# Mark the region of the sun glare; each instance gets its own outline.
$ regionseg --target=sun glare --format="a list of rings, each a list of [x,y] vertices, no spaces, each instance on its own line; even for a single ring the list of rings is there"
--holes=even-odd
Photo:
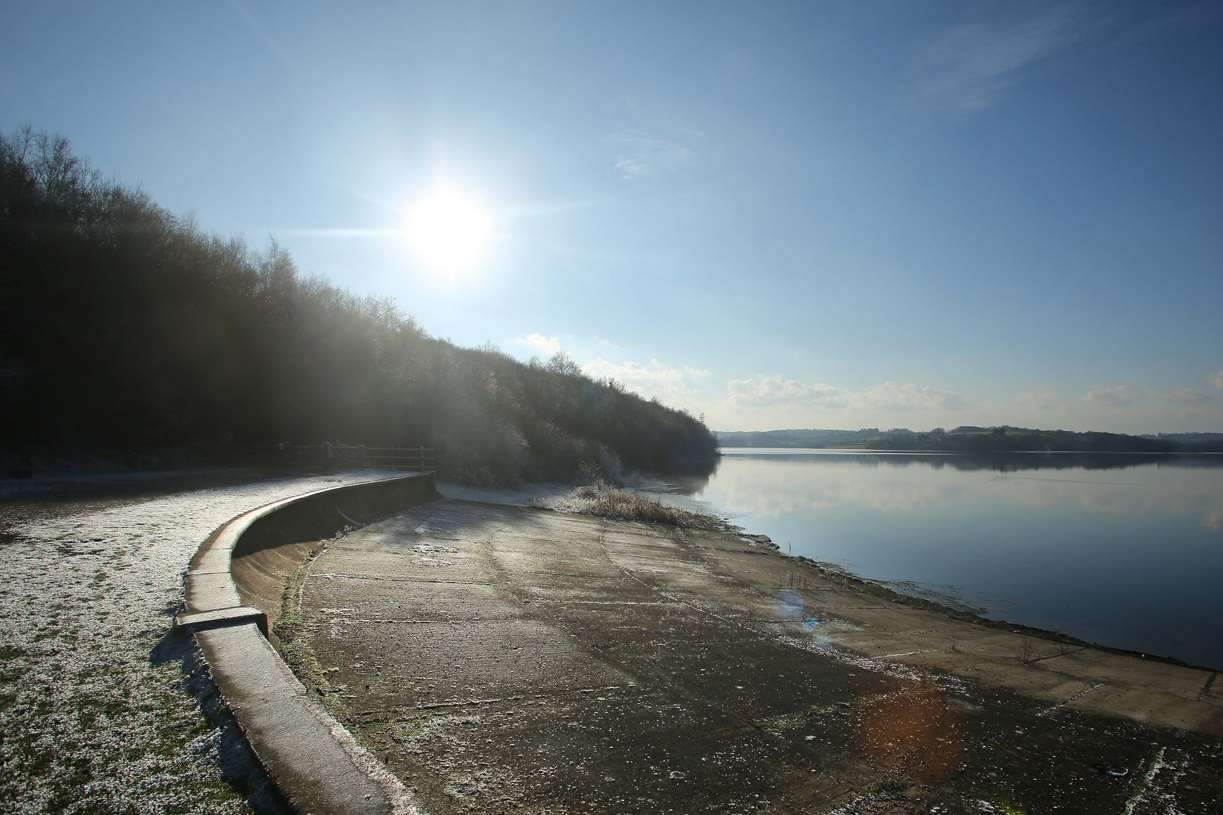
[[[409,208],[404,228],[404,235],[410,247],[424,265],[432,271],[451,275],[474,268],[485,258],[492,235],[492,222],[488,212],[479,200],[459,189],[446,185],[438,185],[427,191]]]

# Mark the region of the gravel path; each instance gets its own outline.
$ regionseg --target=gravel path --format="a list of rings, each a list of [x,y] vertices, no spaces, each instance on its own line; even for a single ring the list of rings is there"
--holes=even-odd
[[[343,482],[383,477],[384,473],[346,473],[341,476],[283,479],[178,493],[148,499],[54,505],[0,505],[0,794],[0,812],[231,813],[277,809],[280,805],[251,761],[243,739],[217,701],[193,640],[170,630],[182,596],[182,575],[199,544],[218,526],[240,512],[279,499]]]

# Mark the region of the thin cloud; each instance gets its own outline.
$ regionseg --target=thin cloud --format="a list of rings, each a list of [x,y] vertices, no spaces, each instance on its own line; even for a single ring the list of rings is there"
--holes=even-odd
[[[730,380],[727,385],[729,397],[735,404],[743,406],[760,407],[789,403],[797,403],[827,406],[846,406],[846,391],[835,386],[822,384],[807,384],[777,376],[759,375],[743,379]]]
[[[635,180],[653,174],[674,172],[689,163],[694,155],[688,140],[683,141],[657,137],[631,131],[621,131],[610,137],[618,152],[614,166],[620,178],[627,181]],[[687,135],[699,137],[701,131],[684,131]]]
[[[1209,379],[1216,389],[1223,390],[1223,370],[1214,374]]]
[[[1139,389],[1129,385],[1122,384],[1103,387],[1088,392],[1084,397],[1085,401],[1099,405],[1116,408],[1128,407],[1144,398],[1144,393]]]
[[[1023,19],[960,24],[946,31],[922,51],[918,58],[916,86],[919,96],[941,107],[967,112],[979,111],[997,103],[1007,89],[1015,83],[1023,70],[1064,50],[1076,41],[1080,34],[1079,16],[1066,7],[1057,7]]]
[[[816,407],[831,409],[910,411],[955,410],[964,408],[967,402],[961,395],[947,390],[909,383],[883,382],[864,389],[850,389],[822,383],[806,383],[773,375],[759,375],[748,378],[732,380],[726,385],[730,402],[739,407],[769,407],[781,405]]]
[[[856,395],[856,401],[859,407],[894,410],[958,410],[966,407],[966,400],[959,394],[950,391],[927,386],[905,383],[883,382]]]
[[[602,358],[596,358],[581,366],[590,376],[597,378],[611,378],[628,386],[637,385],[678,384],[691,379],[707,377],[710,372],[704,369],[688,366],[667,366],[655,357],[643,364],[632,360],[615,362]]]
[[[231,8],[256,37],[260,40],[269,53],[284,67],[294,72],[298,70],[297,60],[270,35],[267,28],[238,0],[229,0],[228,4]]]
[[[1173,391],[1165,396],[1168,401],[1179,406],[1178,415],[1183,418],[1209,418],[1223,415],[1223,402],[1218,394],[1187,388],[1181,388]]]
[[[1056,391],[1048,390],[1037,390],[1020,393],[1015,398],[1016,404],[1023,408],[1034,409],[1042,411],[1052,411],[1061,409],[1063,405],[1061,398]]]
[[[698,400],[697,383],[709,376],[709,371],[697,367],[668,365],[654,357],[643,363],[631,360],[613,361],[599,356],[581,365],[585,373],[595,379],[612,379],[619,383],[627,390],[647,398],[655,398],[666,405],[692,410],[696,409]]]
[[[649,171],[649,167],[644,160],[634,158],[622,157],[615,162],[615,167],[621,179],[630,180],[646,175]]]
[[[500,209],[498,214],[508,219],[528,219],[561,215],[589,210],[603,205],[606,200],[596,199],[584,199],[580,200],[565,201],[524,203]]]
[[[535,332],[512,339],[511,343],[516,346],[529,349],[536,355],[544,357],[550,357],[559,352],[562,347],[559,339],[555,337],[549,337]]]
[[[1206,405],[1213,403],[1216,398],[1213,394],[1186,388],[1174,390],[1166,397],[1171,401],[1182,404],[1199,406]]]

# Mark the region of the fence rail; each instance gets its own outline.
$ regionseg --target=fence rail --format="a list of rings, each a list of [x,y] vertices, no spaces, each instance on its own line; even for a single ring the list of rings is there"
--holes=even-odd
[[[318,444],[297,444],[285,445],[280,448],[300,461],[316,461],[325,466],[347,466],[409,470],[423,472],[436,472],[437,466],[436,449],[422,446],[404,447],[372,446],[325,442]]]

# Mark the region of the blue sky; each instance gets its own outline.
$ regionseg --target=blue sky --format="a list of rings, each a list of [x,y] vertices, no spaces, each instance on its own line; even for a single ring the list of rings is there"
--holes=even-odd
[[[1140,432],[1223,428],[1223,5],[1021,3],[573,4],[309,4],[235,1],[210,3],[10,3],[0,27],[0,129],[27,124],[66,135],[97,167],[207,228],[263,248],[273,236],[303,269],[361,293],[390,295],[432,333],[466,345],[490,342],[523,359],[564,349],[590,372],[706,416],[714,428],[910,426],[998,423]],[[454,275],[431,267],[404,240],[405,212],[440,181],[482,203],[494,232],[480,262]]]

